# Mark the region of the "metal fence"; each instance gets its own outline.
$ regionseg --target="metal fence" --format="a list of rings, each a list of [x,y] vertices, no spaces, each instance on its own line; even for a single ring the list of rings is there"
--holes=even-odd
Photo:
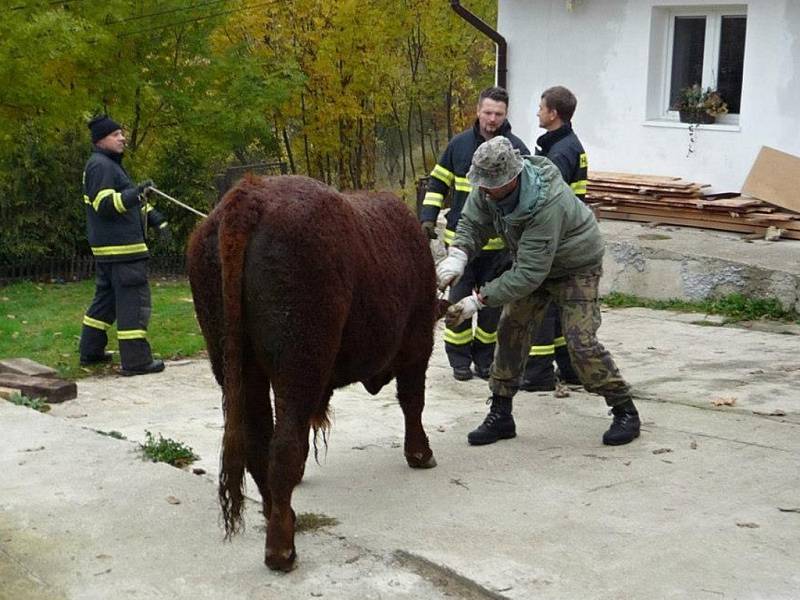
[[[0,285],[7,285],[15,282],[26,281],[53,283],[71,282],[94,278],[94,256],[88,256],[75,256],[68,258],[48,258],[25,262],[21,261],[10,264],[0,264]],[[148,265],[148,270],[151,276],[160,277],[182,277],[186,276],[185,265],[185,257],[182,253],[178,255],[161,255],[150,257]]]
[[[214,177],[214,183],[217,190],[219,199],[240,179],[248,172],[259,175],[274,175],[287,174],[288,170],[287,163],[280,161],[275,161],[271,162],[264,162],[245,165],[238,165],[229,167],[223,172]]]

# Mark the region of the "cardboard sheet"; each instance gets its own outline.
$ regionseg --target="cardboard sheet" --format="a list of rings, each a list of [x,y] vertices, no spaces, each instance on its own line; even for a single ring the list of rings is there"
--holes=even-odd
[[[800,213],[800,157],[789,154],[763,145],[742,188],[742,193],[777,206],[795,211]]]

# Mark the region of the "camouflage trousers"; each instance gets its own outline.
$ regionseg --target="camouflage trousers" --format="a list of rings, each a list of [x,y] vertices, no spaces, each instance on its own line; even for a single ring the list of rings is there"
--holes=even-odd
[[[539,288],[525,298],[506,304],[503,308],[498,327],[496,347],[489,385],[493,394],[509,397],[513,397],[519,389],[520,381],[529,353],[532,332],[540,328],[546,314],[548,304],[551,300],[558,308],[561,314],[563,332],[572,364],[586,390],[603,396],[609,406],[615,406],[631,399],[630,388],[622,377],[610,354],[598,341],[596,333],[601,323],[598,295],[598,288],[601,270],[597,269],[562,278],[545,280]]]

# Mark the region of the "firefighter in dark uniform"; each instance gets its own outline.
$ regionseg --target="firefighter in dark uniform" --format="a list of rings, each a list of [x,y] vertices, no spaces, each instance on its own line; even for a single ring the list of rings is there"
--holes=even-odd
[[[147,226],[157,228],[162,238],[169,239],[168,223],[146,200],[152,181],[134,185],[121,163],[126,141],[120,126],[106,115],[94,119],[88,124],[94,146],[83,175],[84,200],[87,218],[87,235],[96,263],[96,288],[94,298],[84,317],[79,349],[81,366],[110,362],[111,354],[106,351],[108,329],[117,321],[117,335],[123,376],[162,372],[164,368],[163,360],[154,360],[146,337],[151,311],[151,301],[147,275],[148,248],[145,241]]]
[[[547,130],[537,141],[536,155],[545,156],[557,166],[564,180],[579,200],[584,201],[588,175],[588,165],[587,156],[577,136],[572,129],[571,120],[577,104],[577,99],[571,91],[561,86],[555,86],[544,91],[541,97],[538,112],[539,126]],[[530,352],[520,389],[528,391],[550,391],[555,389],[554,358],[558,368],[558,378],[566,383],[580,385],[581,381],[571,363],[562,331],[561,316],[555,303],[550,303],[542,326],[533,333]]]
[[[474,153],[480,144],[496,136],[506,137],[524,155],[531,153],[522,141],[511,133],[511,127],[507,120],[508,95],[505,89],[491,86],[480,93],[477,108],[477,118],[472,127],[453,137],[430,175],[421,215],[422,227],[431,239],[435,239],[435,224],[448,192],[452,193],[443,241],[448,246],[452,243],[463,206],[472,187],[466,177]],[[475,374],[487,380],[493,357],[501,308],[486,309],[478,314],[475,330],[470,319],[456,326],[445,328],[444,338],[446,352],[456,380],[465,381],[473,377],[470,367],[474,364]],[[450,287],[449,302],[454,303],[471,294],[472,290],[495,278],[510,265],[510,256],[501,238],[493,237],[482,249],[481,253],[469,265],[460,280]]]

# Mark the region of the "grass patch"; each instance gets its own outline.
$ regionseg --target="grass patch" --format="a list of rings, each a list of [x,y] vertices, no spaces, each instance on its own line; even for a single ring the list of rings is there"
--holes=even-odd
[[[95,293],[93,280],[65,284],[19,283],[0,288],[0,357],[25,357],[56,369],[62,378],[75,379],[108,370],[107,366],[83,368],[78,365],[78,345],[83,316]],[[195,317],[190,288],[186,280],[151,280],[152,315],[148,332],[148,338],[155,354],[170,359],[192,356],[204,350],[205,344]],[[116,328],[109,330],[108,350],[117,350]]]
[[[24,395],[18,393],[10,394],[8,401],[19,406],[24,406],[44,413],[50,411],[50,405],[40,398],[30,398]]]
[[[783,309],[777,299],[757,299],[746,297],[740,294],[733,294],[719,298],[696,301],[687,301],[678,299],[662,300],[654,300],[637,297],[632,295],[614,292],[601,299],[603,303],[612,308],[641,307],[658,310],[670,310],[680,312],[694,312],[724,316],[727,322],[732,322],[764,319],[796,322],[800,319],[800,315],[793,311],[787,311]]]
[[[167,438],[163,438],[160,433],[156,439],[151,432],[145,430],[145,442],[139,446],[142,453],[143,459],[155,462],[164,462],[179,468],[189,465],[200,458],[193,452],[192,448],[180,442]]]
[[[300,513],[297,517],[295,528],[296,532],[304,532],[317,530],[326,527],[336,526],[340,522],[335,518],[319,513]]]

